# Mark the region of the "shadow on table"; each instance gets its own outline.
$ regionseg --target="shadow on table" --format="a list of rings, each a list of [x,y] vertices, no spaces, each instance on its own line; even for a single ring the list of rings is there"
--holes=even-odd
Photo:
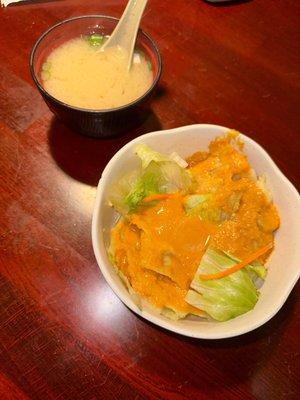
[[[39,4],[48,3],[56,1],[57,0],[19,0],[19,2],[15,2],[8,4],[8,7],[20,7],[26,5],[30,5],[35,4],[33,5]],[[16,1],[18,0],[14,0]]]
[[[289,297],[282,309],[268,322],[259,328],[244,335],[228,339],[208,341],[185,338],[183,340],[195,347],[199,351],[204,352],[205,356],[212,362],[213,366],[219,370],[226,379],[230,387],[238,387],[241,382],[251,380],[251,377],[267,364],[268,360],[275,351],[278,346],[286,324],[292,316],[296,301],[294,291]]]
[[[165,338],[168,346],[176,348],[178,352],[186,352],[179,342],[186,343],[188,347],[192,346],[193,350],[187,348],[190,364],[192,369],[200,361],[206,360],[206,367],[211,371],[214,369],[218,371],[217,376],[230,387],[233,388],[250,379],[260,368],[264,366],[271,355],[275,350],[285,329],[285,326],[292,316],[294,308],[296,302],[294,290],[291,294],[282,308],[272,319],[258,329],[243,335],[229,339],[209,340],[197,339],[185,337],[165,330],[159,327],[155,328],[170,338]],[[214,387],[213,379],[211,380],[212,386],[206,388],[201,379],[198,387],[198,381],[191,383],[195,389],[199,389],[211,393]],[[169,339],[174,339],[173,347],[169,342]],[[203,372],[203,365],[199,369],[201,375]],[[146,321],[147,324],[153,326],[150,322]],[[140,316],[138,318],[144,321]]]
[[[104,168],[113,155],[125,144],[136,137],[149,132],[160,130],[161,126],[159,121],[154,113],[150,111],[148,118],[142,125],[131,131],[121,136],[113,138],[99,139],[91,138],[82,136],[72,131],[62,123],[54,116],[48,134],[48,141],[52,157],[60,168],[67,174],[76,180],[92,186],[97,186],[99,179]]]
[[[275,349],[271,346],[276,343],[278,338],[280,337],[283,330],[287,321],[291,318],[295,304],[295,295],[293,291],[280,311],[270,320],[266,323],[260,327],[251,332],[236,337],[225,339],[221,339],[209,341],[190,338],[184,338],[185,341],[197,346],[203,346],[207,348],[214,349],[230,348],[233,347],[235,348],[253,344],[262,341],[267,340],[268,343],[272,348],[269,350]]]
[[[217,7],[223,7],[237,5],[250,2],[254,1],[252,0],[233,0],[221,2],[211,2],[208,0],[206,0],[204,1],[212,6]]]

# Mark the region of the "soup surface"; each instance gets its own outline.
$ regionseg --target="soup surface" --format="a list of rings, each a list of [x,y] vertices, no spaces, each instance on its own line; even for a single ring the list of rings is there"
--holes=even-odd
[[[82,108],[91,109],[109,109],[128,104],[143,95],[149,88],[153,81],[153,76],[150,63],[140,51],[135,53],[131,69],[128,72],[126,60],[126,52],[124,49],[117,47],[101,50],[101,41],[91,40],[91,37],[80,37],[71,40],[56,48],[48,57],[42,68],[42,72],[41,76],[45,90],[54,97],[59,100],[70,105]]]

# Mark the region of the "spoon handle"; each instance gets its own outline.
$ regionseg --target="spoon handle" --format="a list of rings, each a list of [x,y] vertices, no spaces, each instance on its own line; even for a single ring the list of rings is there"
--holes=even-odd
[[[109,39],[107,41],[102,48],[103,50],[109,47],[119,46],[127,50],[129,55],[129,69],[130,67],[133,53],[137,34],[141,18],[148,0],[129,0],[125,10],[121,18]]]

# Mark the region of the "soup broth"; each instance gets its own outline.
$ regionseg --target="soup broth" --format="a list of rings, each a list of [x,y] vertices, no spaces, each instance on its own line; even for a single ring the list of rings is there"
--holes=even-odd
[[[102,50],[101,46],[105,38],[98,35],[92,35],[88,37],[80,37],[70,40],[52,51],[43,65],[41,76],[45,90],[55,98],[72,106],[88,109],[109,109],[119,107],[130,103],[143,95],[150,87],[153,81],[153,75],[150,63],[142,52],[135,52],[131,69],[128,71],[126,60],[126,51],[118,47]]]

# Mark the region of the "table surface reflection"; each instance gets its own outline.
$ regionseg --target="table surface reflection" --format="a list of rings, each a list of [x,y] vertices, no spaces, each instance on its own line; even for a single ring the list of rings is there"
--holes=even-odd
[[[196,123],[212,123],[235,128],[252,137],[266,149],[286,176],[299,187],[299,61],[299,2],[288,0],[264,0],[242,1],[224,6],[217,6],[198,0],[150,0],[141,25],[157,42],[162,53],[164,68],[159,89],[152,103],[152,111],[143,125],[119,138],[102,141],[82,137],[68,129],[53,117],[33,85],[28,68],[29,53],[38,36],[51,25],[68,17],[86,14],[107,14],[119,17],[126,2],[119,0],[66,0],[66,1],[23,3],[0,9],[0,395],[1,399],[210,399],[294,399],[299,388],[299,284],[293,291],[282,310],[267,324],[251,333],[233,339],[209,341],[185,338],[156,327],[133,314],[123,305],[106,284],[94,258],[91,242],[91,219],[97,183],[104,167],[115,152],[127,142],[142,133]]]

